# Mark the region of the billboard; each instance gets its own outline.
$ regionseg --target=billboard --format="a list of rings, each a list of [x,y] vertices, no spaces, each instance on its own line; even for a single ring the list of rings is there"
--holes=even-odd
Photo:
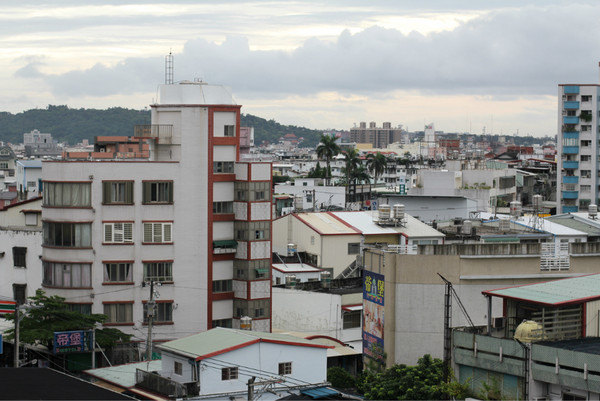
[[[81,352],[92,352],[93,348],[93,334],[91,330],[84,331],[82,330],[77,331],[55,332],[54,335],[54,346],[53,350],[54,354],[59,354]]]
[[[385,284],[383,275],[368,271],[364,271],[363,292],[363,327],[362,331],[363,347],[363,355],[382,362],[384,361],[384,308]]]

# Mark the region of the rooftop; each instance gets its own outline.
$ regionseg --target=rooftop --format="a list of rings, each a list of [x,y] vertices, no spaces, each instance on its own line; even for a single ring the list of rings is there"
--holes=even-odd
[[[600,355],[600,339],[596,337],[589,337],[587,338],[575,339],[555,341],[542,341],[536,342],[536,344],[569,350],[579,352],[583,352],[593,354]]]
[[[37,160],[17,160],[17,164],[18,164],[26,168],[41,168],[42,166],[42,160],[35,159]]]
[[[220,85],[212,85],[202,82],[181,81],[175,84],[169,84],[160,85],[158,89],[158,97],[157,106],[164,105],[232,105],[236,105],[230,90],[224,86]]]
[[[362,233],[355,228],[350,227],[334,217],[331,213],[323,212],[315,212],[313,213],[302,213],[294,214],[294,216],[317,232],[322,235],[359,235]]]
[[[272,264],[273,268],[281,272],[286,273],[312,273],[321,272],[322,270],[316,267],[307,264],[293,263],[287,263],[285,264],[279,263],[277,264]]]
[[[254,344],[260,342],[275,343],[293,346],[300,346],[322,348],[328,348],[327,346],[316,344],[310,340],[300,339],[290,335],[231,329],[218,327],[198,334],[167,342],[157,346],[163,351],[170,352],[198,360],[202,360]]]
[[[381,226],[375,223],[374,219],[377,218],[377,211],[361,211],[359,212],[330,212],[335,216],[347,224],[353,227],[365,235],[392,234],[402,234],[411,237],[444,237],[444,234],[415,218],[405,213],[405,222],[404,226]]]
[[[85,370],[84,372],[94,377],[118,386],[126,388],[134,387],[136,383],[136,369],[147,371],[161,371],[161,360],[154,360],[149,362],[139,362],[112,366],[108,367]]]
[[[495,296],[503,298],[527,301],[533,303],[556,307],[571,304],[577,304],[600,299],[600,273],[540,283],[523,285],[492,290],[481,292],[485,295]]]

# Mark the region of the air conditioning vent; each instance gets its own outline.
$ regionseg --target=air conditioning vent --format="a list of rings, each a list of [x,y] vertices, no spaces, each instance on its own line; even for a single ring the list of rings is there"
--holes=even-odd
[[[505,326],[505,318],[503,317],[495,317],[497,318],[493,318],[493,325],[492,323],[493,328],[504,328]]]

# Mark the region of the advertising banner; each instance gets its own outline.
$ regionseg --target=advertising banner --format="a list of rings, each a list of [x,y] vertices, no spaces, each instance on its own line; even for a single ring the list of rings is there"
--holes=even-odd
[[[54,335],[54,354],[58,354],[82,352],[92,352],[93,348],[92,341],[92,331],[77,331],[55,332]]]
[[[385,284],[383,275],[364,270],[363,295],[363,330],[362,334],[363,344],[363,355],[382,362],[384,358],[384,298]]]

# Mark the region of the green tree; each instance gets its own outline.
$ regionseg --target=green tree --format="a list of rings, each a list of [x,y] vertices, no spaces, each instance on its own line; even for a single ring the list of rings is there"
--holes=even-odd
[[[350,389],[356,387],[356,378],[353,376],[346,370],[340,367],[335,366],[327,369],[327,381],[330,382],[333,387],[344,389]]]
[[[434,359],[428,354],[420,358],[416,366],[395,365],[380,373],[368,372],[362,376],[357,386],[366,399],[375,400],[393,399],[404,400],[423,400],[442,399],[448,397],[452,397],[456,399],[464,399],[469,393],[468,384],[460,384],[453,380],[449,383],[443,382],[443,362],[439,359]]]
[[[346,178],[346,184],[349,185],[354,181],[354,177],[358,168],[361,164],[358,154],[358,151],[353,148],[343,152],[345,159],[345,167],[343,168]]]
[[[102,323],[108,318],[104,314],[85,314],[70,310],[63,297],[55,296],[48,297],[42,290],[38,289],[35,295],[29,298],[32,306],[22,318],[20,325],[20,342],[31,344],[39,343],[51,349],[53,344],[54,332],[76,330],[90,330],[98,323]],[[119,342],[130,342],[130,336],[115,328],[96,329],[96,340],[101,347],[110,347]],[[14,339],[14,329],[9,329],[7,338]],[[14,315],[8,315],[4,317],[9,320],[14,320]]]
[[[316,149],[317,156],[322,159],[326,159],[326,185],[330,185],[331,173],[330,162],[333,157],[340,153],[340,149],[335,141],[335,137],[332,135],[321,135],[320,142]]]
[[[388,158],[380,152],[375,153],[377,154],[369,154],[367,157],[367,166],[369,170],[373,173],[374,180],[374,184],[377,184],[377,179],[384,171],[386,167],[388,162]]]

